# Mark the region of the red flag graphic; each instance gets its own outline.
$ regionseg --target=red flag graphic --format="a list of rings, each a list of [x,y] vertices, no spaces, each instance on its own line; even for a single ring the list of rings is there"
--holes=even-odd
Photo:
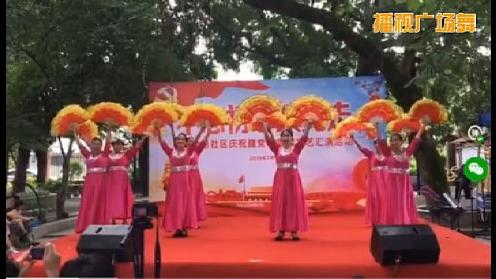
[[[243,175],[241,176],[240,177],[238,181],[238,183],[244,183],[245,179],[245,176]]]
[[[197,81],[195,82],[182,82],[160,83],[153,82],[149,84],[149,95],[150,101],[159,100],[171,100],[185,106],[194,104],[196,99],[200,97],[205,97],[216,98],[221,95],[225,88],[231,87],[236,88],[242,88],[252,90],[265,90],[270,88],[259,81],[232,81],[228,82],[208,81],[209,82],[201,81]]]

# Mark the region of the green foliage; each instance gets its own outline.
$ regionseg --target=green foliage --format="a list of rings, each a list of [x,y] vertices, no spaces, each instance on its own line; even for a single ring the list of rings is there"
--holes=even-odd
[[[50,180],[45,183],[39,183],[37,186],[37,188],[52,193],[57,193],[62,186],[62,182],[59,178],[59,180]]]
[[[7,147],[10,152],[17,143],[28,149],[46,149],[54,139],[49,134],[51,120],[60,109],[69,104],[79,104],[84,107],[103,101],[119,102],[136,110],[148,102],[147,84],[152,81],[183,81],[195,79],[207,80],[215,77],[213,56],[194,53],[202,31],[199,10],[201,2],[177,1],[177,5],[172,5],[167,1],[147,0],[111,1],[60,1],[6,0],[7,86]],[[67,182],[69,170],[64,166],[63,181]],[[57,202],[58,216],[63,216],[60,207],[63,202]],[[59,200],[63,199],[64,182],[60,192]],[[65,156],[64,162],[70,159]]]
[[[434,128],[433,133],[440,138],[457,130],[463,131],[476,121],[477,114],[489,108],[491,79],[490,54],[485,53],[490,49],[490,2],[481,0],[471,1],[333,1],[295,1],[302,4],[319,8],[324,12],[335,16],[358,34],[371,40],[385,52],[395,56],[398,66],[402,64],[406,56],[402,49],[415,51],[417,57],[421,59],[418,68],[418,77],[411,82],[420,88],[424,96],[439,101],[449,109],[449,123]],[[211,1],[206,11],[209,16],[210,35],[207,39],[210,50],[224,67],[236,69],[243,60],[255,61],[256,69],[264,78],[338,76],[348,76],[354,73],[359,57],[320,26],[275,13],[254,8],[242,0],[230,1]],[[420,13],[460,12],[477,14],[477,32],[457,34],[443,33],[435,33],[436,19],[427,19],[422,21],[422,32],[414,34],[379,34],[372,31],[373,13],[390,11]]]
[[[13,183],[9,181],[8,180],[6,187],[6,196],[12,193],[13,189]]]
[[[224,67],[237,70],[241,62],[245,60],[254,61],[256,70],[266,78],[284,78],[338,76],[348,75],[355,67],[356,55],[349,50],[343,47],[342,43],[327,39],[327,32],[308,23],[255,9],[244,4],[239,1],[218,1],[211,1],[206,12],[210,18],[208,23],[210,27],[206,38],[208,47],[215,57]]]
[[[8,142],[17,143],[27,140],[35,139],[44,142],[50,138],[48,134],[51,120],[57,111],[66,105],[76,103],[84,106],[103,101],[119,102],[137,109],[148,102],[147,83],[151,81],[164,81],[202,79],[210,79],[215,76],[212,58],[205,55],[193,53],[198,41],[196,27],[198,23],[194,4],[186,4],[173,7],[166,1],[46,1],[10,0],[6,2],[7,14],[7,130]],[[23,129],[14,129],[22,125]]]
[[[78,177],[82,175],[83,171],[83,167],[81,163],[77,162],[71,162],[70,165],[69,181],[73,181],[75,177]]]
[[[415,158],[411,158],[409,162],[409,174],[412,175],[416,175],[417,173],[417,163]]]

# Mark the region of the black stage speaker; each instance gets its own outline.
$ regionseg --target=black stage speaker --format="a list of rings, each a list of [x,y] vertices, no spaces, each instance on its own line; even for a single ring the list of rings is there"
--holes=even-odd
[[[132,229],[130,225],[90,225],[81,235],[77,247],[78,254],[97,254],[115,256],[116,262],[128,262],[132,261],[133,250],[132,247],[132,238],[131,231]]]
[[[372,233],[370,250],[376,261],[382,265],[386,265],[398,263],[438,263],[440,252],[440,247],[436,237],[430,226],[423,224],[417,225],[401,225],[389,226],[379,225],[373,226]]]

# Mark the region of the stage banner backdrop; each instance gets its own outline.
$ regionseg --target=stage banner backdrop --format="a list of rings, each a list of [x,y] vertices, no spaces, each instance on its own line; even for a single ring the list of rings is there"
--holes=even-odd
[[[221,106],[232,116],[240,103],[245,99],[255,94],[268,94],[277,98],[283,103],[289,103],[299,97],[306,95],[314,95],[322,97],[331,102],[337,110],[341,120],[354,113],[357,109],[370,100],[385,97],[385,85],[382,75],[350,78],[320,78],[276,80],[219,82],[194,82],[150,83],[149,88],[150,101],[173,101],[185,106],[197,103],[209,103]],[[203,178],[204,188],[209,203],[264,211],[269,209],[273,178],[276,167],[274,156],[265,143],[263,134],[256,132],[248,132],[245,126],[236,127],[231,124],[223,127],[212,128],[208,144],[200,158],[199,166]],[[299,168],[310,212],[315,212],[362,209],[365,201],[368,167],[366,159],[348,139],[332,141],[329,136],[336,123],[332,122],[325,132],[311,131],[309,140],[299,159]],[[150,140],[149,173],[149,197],[151,201],[163,201],[165,197],[163,182],[166,170],[169,166],[168,159],[155,138]],[[183,132],[195,136],[198,130],[175,127],[176,133]],[[360,135],[357,139],[366,147],[373,148],[371,141]],[[163,132],[165,140],[172,145],[171,133],[167,127]],[[301,131],[295,131],[295,139],[301,137]],[[279,138],[279,132],[274,133]]]

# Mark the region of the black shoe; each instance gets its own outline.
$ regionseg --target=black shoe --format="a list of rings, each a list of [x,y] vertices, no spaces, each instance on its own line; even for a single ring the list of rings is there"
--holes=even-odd
[[[276,241],[282,241],[284,238],[284,233],[280,233],[273,239]]]
[[[184,237],[188,237],[188,235],[187,230],[182,230],[181,232],[181,236]]]
[[[176,232],[171,236],[175,238],[179,237],[182,237],[183,235],[182,231],[180,230],[176,230]]]
[[[292,240],[295,241],[299,241],[300,239],[300,238],[296,233],[292,233]]]

